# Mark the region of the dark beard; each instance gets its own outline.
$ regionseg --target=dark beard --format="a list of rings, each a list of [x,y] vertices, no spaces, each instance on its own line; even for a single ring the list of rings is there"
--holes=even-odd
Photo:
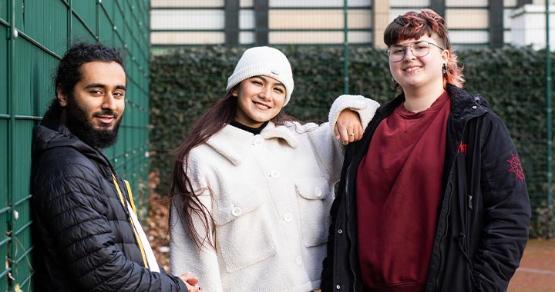
[[[86,144],[98,148],[106,148],[116,143],[119,128],[122,118],[117,122],[112,130],[96,130],[86,119],[87,115],[75,102],[73,98],[69,97],[68,100],[66,125],[71,132]],[[103,110],[101,114],[113,114],[112,110]]]

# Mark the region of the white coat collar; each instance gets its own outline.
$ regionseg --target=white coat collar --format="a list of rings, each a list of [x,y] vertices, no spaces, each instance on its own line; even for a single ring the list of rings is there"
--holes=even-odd
[[[297,138],[290,129],[285,126],[276,126],[270,121],[258,136],[233,126],[227,125],[209,138],[206,144],[222,155],[235,165],[239,165],[244,158],[250,153],[250,146],[254,144],[258,138],[258,140],[263,139],[267,140],[274,139],[280,139],[287,143],[286,144],[292,148],[296,148],[298,144]]]

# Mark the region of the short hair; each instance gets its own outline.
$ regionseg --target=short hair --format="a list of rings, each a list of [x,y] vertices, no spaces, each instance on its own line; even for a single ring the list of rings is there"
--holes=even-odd
[[[444,18],[431,9],[424,9],[419,12],[411,11],[397,17],[388,25],[384,33],[384,42],[389,47],[401,41],[409,39],[418,39],[425,35],[432,37],[433,33],[439,38],[440,44],[444,49],[448,50],[450,54],[447,63],[447,72],[445,78],[448,83],[462,88],[465,81],[462,71],[463,69],[457,62],[458,57],[453,50],[449,40],[447,27]]]
[[[107,62],[115,62],[122,66],[125,72],[123,60],[120,54],[119,50],[107,47],[99,43],[92,44],[84,43],[76,43],[67,51],[61,60],[57,69],[54,85],[55,94],[56,96],[59,89],[64,94],[68,96],[72,96],[74,86],[81,80],[82,76],[80,69],[81,65],[90,62],[98,61]]]

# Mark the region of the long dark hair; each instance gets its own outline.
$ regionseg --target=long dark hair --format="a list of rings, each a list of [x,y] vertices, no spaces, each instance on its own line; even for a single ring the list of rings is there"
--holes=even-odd
[[[206,208],[200,201],[192,186],[190,175],[187,171],[188,159],[190,151],[194,148],[204,143],[213,135],[219,131],[225,126],[234,120],[237,109],[237,97],[231,94],[241,83],[239,83],[223,97],[210,107],[194,124],[191,130],[182,143],[175,151],[176,155],[173,171],[173,179],[170,191],[170,196],[181,196],[183,204],[179,216],[185,222],[185,230],[196,246],[200,248],[209,237],[208,231],[204,234],[199,234],[194,225],[193,218],[194,215],[198,216],[203,224],[204,230],[209,230],[209,226],[213,223],[213,218]],[[295,121],[294,118],[286,114],[282,111],[270,120],[277,125],[281,125],[288,121]],[[209,243],[214,246],[214,242]]]

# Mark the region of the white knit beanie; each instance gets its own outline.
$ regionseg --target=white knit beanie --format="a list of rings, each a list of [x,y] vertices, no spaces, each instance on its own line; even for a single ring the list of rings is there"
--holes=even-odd
[[[228,92],[236,85],[242,81],[250,77],[264,75],[275,79],[281,82],[286,87],[286,95],[284,105],[285,106],[289,101],[294,88],[294,85],[291,66],[287,58],[282,52],[277,49],[265,46],[248,48],[240,58],[235,68],[233,73],[228,79],[226,90]]]

